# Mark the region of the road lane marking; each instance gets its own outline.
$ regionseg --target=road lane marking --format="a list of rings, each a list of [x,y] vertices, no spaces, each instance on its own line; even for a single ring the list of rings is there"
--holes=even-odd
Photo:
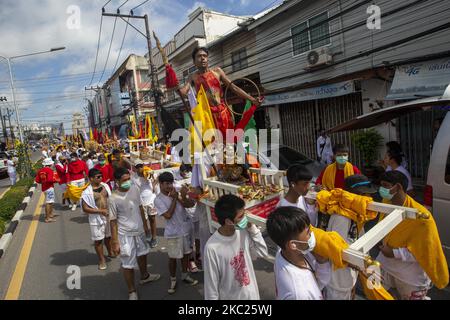
[[[34,212],[32,221],[28,231],[17,263],[6,295],[4,300],[18,300],[26,270],[32,247],[34,239],[36,234],[39,221],[39,217],[41,213],[43,203],[44,205],[45,196],[43,192],[40,197],[37,205]]]

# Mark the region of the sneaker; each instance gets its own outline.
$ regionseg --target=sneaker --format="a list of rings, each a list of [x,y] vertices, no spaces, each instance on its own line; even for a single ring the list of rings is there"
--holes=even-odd
[[[177,284],[176,280],[171,280],[171,285],[169,289],[168,288],[168,293],[170,294],[174,294],[176,291],[176,284]]]
[[[150,243],[150,247],[153,248],[157,247],[158,245],[158,240],[156,238],[152,238],[154,239],[151,239]]]
[[[161,276],[159,275],[161,274],[151,274],[149,273],[147,278],[145,279],[140,280],[140,283],[141,285],[152,282],[159,280]]]
[[[129,293],[129,300],[138,300],[138,297],[136,292],[133,292]]]
[[[188,285],[193,286],[197,285],[198,284],[198,280],[196,280],[192,278],[188,275],[184,280],[183,278],[183,282]]]
[[[72,211],[75,211],[77,209],[77,205],[75,203],[72,207]]]

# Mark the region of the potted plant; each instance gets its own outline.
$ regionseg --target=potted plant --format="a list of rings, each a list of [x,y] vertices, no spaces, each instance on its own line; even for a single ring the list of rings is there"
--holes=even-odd
[[[356,147],[361,153],[364,161],[363,166],[363,171],[366,176],[373,176],[375,171],[374,162],[377,160],[379,147],[382,146],[383,138],[379,132],[376,129],[372,128],[367,130],[361,131],[352,135],[352,139]]]

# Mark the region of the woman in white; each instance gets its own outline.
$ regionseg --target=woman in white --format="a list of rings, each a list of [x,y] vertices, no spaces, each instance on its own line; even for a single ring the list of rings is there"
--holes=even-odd
[[[16,171],[16,165],[11,156],[8,156],[7,165],[7,170],[9,178],[10,178],[11,186],[14,186],[16,183],[17,176]]]
[[[388,150],[385,155],[384,160],[385,165],[387,166],[386,171],[386,172],[393,171],[399,171],[405,175],[407,177],[408,181],[407,194],[413,198],[415,194],[412,182],[412,179],[410,174],[406,168],[402,165],[403,157],[401,153],[392,150]]]

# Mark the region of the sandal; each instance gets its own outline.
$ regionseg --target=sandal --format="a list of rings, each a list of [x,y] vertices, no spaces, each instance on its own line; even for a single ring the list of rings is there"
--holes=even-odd
[[[189,265],[189,269],[191,273],[195,273],[199,272],[199,270],[197,266],[194,261],[190,261]]]

